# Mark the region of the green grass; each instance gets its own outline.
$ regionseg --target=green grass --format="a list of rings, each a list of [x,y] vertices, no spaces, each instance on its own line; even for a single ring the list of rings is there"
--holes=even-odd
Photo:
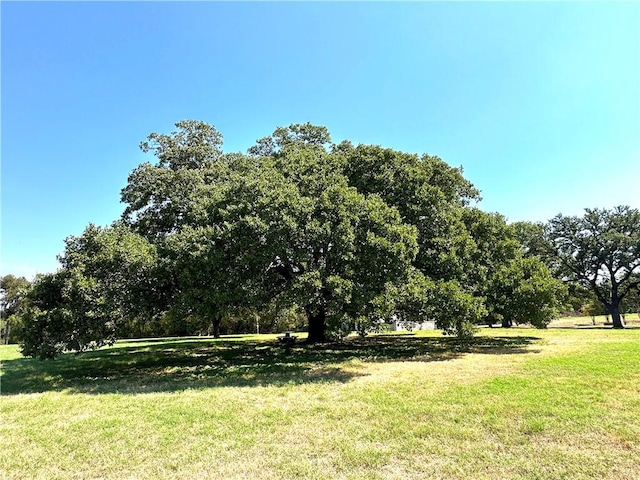
[[[464,342],[434,332],[349,339],[346,343],[286,349],[277,345],[273,336],[161,339],[120,342],[107,349],[43,362],[22,358],[14,346],[0,347],[2,366],[0,408],[0,478],[85,479],[225,478],[394,479],[452,478],[513,479],[636,479],[640,466],[640,329],[615,330],[554,328],[546,330],[514,329],[483,329],[475,340]]]

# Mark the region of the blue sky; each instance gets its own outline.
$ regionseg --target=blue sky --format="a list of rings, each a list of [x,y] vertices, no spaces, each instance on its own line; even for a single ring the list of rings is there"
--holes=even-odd
[[[151,132],[170,133],[179,119],[200,119],[212,124],[225,136],[225,151],[243,151],[279,126],[305,122],[328,126],[334,140],[377,144],[406,151],[438,155],[453,166],[464,166],[466,176],[482,191],[481,209],[503,213],[509,220],[545,221],[558,213],[580,215],[585,207],[609,207],[625,203],[640,208],[640,3],[570,2],[321,3],[15,2],[1,2],[1,118],[2,218],[0,272],[27,275],[55,270],[67,236],[80,234],[89,222],[107,226],[123,212],[118,195],[132,169],[147,158],[137,146]]]

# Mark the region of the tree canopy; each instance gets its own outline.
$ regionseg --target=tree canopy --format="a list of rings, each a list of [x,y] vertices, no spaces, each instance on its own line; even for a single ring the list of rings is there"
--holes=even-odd
[[[134,169],[120,195],[125,207],[122,218],[107,228],[90,225],[81,236],[67,238],[60,271],[35,280],[29,333],[23,352],[47,358],[65,350],[82,350],[111,342],[132,321],[151,321],[163,315],[196,319],[217,337],[226,314],[239,309],[267,310],[274,304],[302,311],[307,316],[308,342],[321,342],[352,328],[365,333],[394,318],[433,320],[445,333],[471,335],[475,324],[506,318],[543,327],[554,314],[560,289],[539,259],[525,259],[516,232],[501,215],[485,213],[471,205],[480,200],[478,190],[456,169],[435,156],[411,154],[373,145],[333,144],[327,128],[306,123],[279,128],[249,149],[248,154],[222,152],[222,136],[213,126],[193,120],[178,122],[172,134],[152,133],[140,147],[155,156],[155,162],[145,162]],[[517,298],[526,303],[526,308],[515,304]]]

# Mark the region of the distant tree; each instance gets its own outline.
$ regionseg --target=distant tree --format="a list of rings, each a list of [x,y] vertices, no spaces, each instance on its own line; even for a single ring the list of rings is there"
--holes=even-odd
[[[22,322],[21,317],[26,307],[27,297],[31,287],[31,282],[23,277],[19,277],[9,274],[0,278],[0,320],[3,324],[0,328],[0,333],[2,337],[2,343],[7,344],[12,340],[19,339],[19,332],[15,332],[15,327],[20,327]]]
[[[566,291],[565,286],[551,275],[546,266],[538,259],[534,257],[527,258],[516,258],[499,265],[494,273],[490,278],[485,293],[487,300],[490,321],[500,321],[503,327],[508,327],[514,323],[526,323],[538,328],[545,328],[552,319],[558,316],[560,305]]]
[[[595,326],[595,316],[602,315],[609,315],[608,311],[604,305],[596,299],[589,301],[583,305],[581,309],[581,313],[586,316],[590,316]]]
[[[640,273],[636,274],[630,279],[632,283],[636,285],[635,288],[631,288],[626,296],[621,303],[624,305],[624,312],[629,313],[636,313],[639,319],[640,317]]]
[[[483,299],[473,295],[463,288],[458,281],[450,280],[434,280],[427,277],[418,270],[414,270],[408,282],[393,290],[393,297],[394,313],[397,319],[408,324],[422,322],[426,320],[433,320],[436,327],[448,334],[454,334],[460,337],[470,337],[475,333],[476,325],[483,319],[487,312]]]
[[[516,239],[520,242],[522,254],[525,258],[535,257],[544,263],[555,278],[564,282],[567,289],[563,311],[570,313],[581,312],[583,306],[588,303],[592,295],[591,290],[577,283],[569,281],[563,273],[563,269],[556,256],[551,243],[545,236],[545,224],[541,222],[530,222],[522,221],[510,224],[514,230]]]
[[[639,273],[640,269],[640,212],[628,206],[620,206],[612,209],[586,209],[583,217],[558,215],[547,224],[545,234],[552,247],[563,274],[566,278],[592,290],[597,298],[611,314],[614,328],[624,328],[620,309],[623,301],[640,283]]]
[[[567,292],[562,309],[565,313],[571,314],[582,313],[582,308],[593,299],[593,294],[592,290],[588,289],[577,283],[560,278],[561,281],[565,284]]]
[[[558,315],[558,310],[565,295],[565,289],[560,281],[554,279],[546,265],[527,247],[519,229],[507,223],[505,217],[496,213],[487,213],[475,208],[467,208],[462,217],[471,238],[471,242],[465,251],[466,281],[476,296],[484,298],[487,312],[483,320],[491,325],[497,322],[506,327],[511,326],[513,322],[531,325],[538,328],[543,328]],[[531,225],[534,232],[538,230],[537,225]]]

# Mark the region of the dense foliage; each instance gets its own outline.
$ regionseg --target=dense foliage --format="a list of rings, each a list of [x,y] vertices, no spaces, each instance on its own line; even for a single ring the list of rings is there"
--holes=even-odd
[[[120,195],[126,207],[122,218],[106,229],[90,225],[81,236],[68,238],[59,271],[35,280],[22,352],[47,359],[66,349],[80,351],[111,342],[118,336],[155,331],[153,325],[170,324],[173,334],[204,332],[218,336],[232,318],[246,317],[258,328],[284,313],[292,318],[288,325],[297,325],[301,316],[305,317],[309,342],[319,342],[356,330],[364,334],[395,318],[409,321],[434,320],[439,329],[462,336],[471,335],[477,323],[518,322],[544,327],[556,313],[562,289],[539,257],[525,257],[516,231],[501,215],[486,213],[470,205],[479,200],[479,194],[460,169],[451,167],[438,157],[410,154],[372,145],[333,144],[327,128],[306,124],[280,128],[251,147],[247,155],[222,152],[222,136],[211,126],[199,121],[182,121],[171,135],[152,133],[140,148],[155,155],[156,163],[144,162],[133,171]]]
[[[9,274],[0,278],[0,336],[2,344],[14,343],[17,340],[21,339],[21,335],[23,324],[23,315],[26,309],[27,296],[32,284],[25,277],[19,277]]]

